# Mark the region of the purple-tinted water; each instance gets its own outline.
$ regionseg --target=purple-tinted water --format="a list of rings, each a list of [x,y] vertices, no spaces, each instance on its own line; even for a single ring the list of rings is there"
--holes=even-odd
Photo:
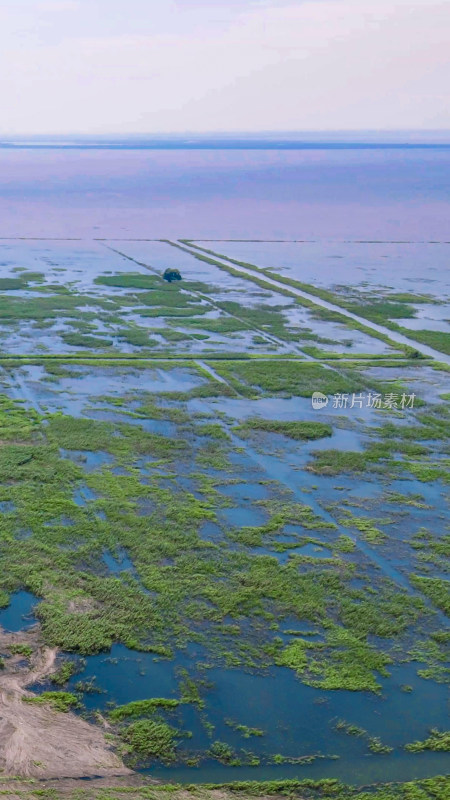
[[[370,238],[419,240],[427,239],[449,240],[450,199],[448,189],[450,154],[449,149],[407,150],[236,150],[66,150],[0,149],[0,237],[114,237],[261,238]]]
[[[329,240],[325,238],[312,241],[280,242],[198,242],[199,245],[237,260],[253,264],[313,285],[336,290],[352,288],[365,291],[380,290],[429,294],[442,301],[450,295],[450,241],[443,242],[416,241],[421,234],[417,233],[413,242]],[[419,310],[419,315],[422,319],[417,328],[430,328],[427,318],[431,315],[440,321],[443,317],[442,310],[427,306]],[[408,327],[408,321],[400,322]]]

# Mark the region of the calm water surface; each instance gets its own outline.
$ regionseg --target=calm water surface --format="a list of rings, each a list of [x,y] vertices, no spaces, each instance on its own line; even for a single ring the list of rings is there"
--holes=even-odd
[[[366,238],[405,240],[449,240],[450,198],[448,190],[450,150],[437,147],[429,150],[309,150],[287,151],[265,150],[108,150],[0,149],[0,236],[113,237],[161,238],[165,237],[270,239],[313,238],[357,239]]]

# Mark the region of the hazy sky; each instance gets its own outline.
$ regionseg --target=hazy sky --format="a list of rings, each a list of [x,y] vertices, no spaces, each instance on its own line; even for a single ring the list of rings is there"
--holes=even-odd
[[[25,133],[96,133],[353,129],[450,129],[450,58],[449,54],[450,0],[229,0],[0,0],[0,134]]]

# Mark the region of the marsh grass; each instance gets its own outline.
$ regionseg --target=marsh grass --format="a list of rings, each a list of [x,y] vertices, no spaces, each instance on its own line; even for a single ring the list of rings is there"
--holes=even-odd
[[[269,420],[258,417],[253,417],[247,419],[241,424],[233,429],[241,435],[253,431],[261,431],[281,434],[293,440],[305,441],[319,439],[332,435],[332,426],[326,423],[302,421],[285,421]]]
[[[183,734],[180,731],[161,720],[153,719],[146,719],[132,723],[126,727],[121,732],[121,737],[126,745],[126,752],[141,758],[162,760],[165,763],[170,763],[176,760],[176,749]]]
[[[411,575],[410,577],[411,583],[423,593],[432,600],[432,602],[446,614],[450,615],[450,581],[442,578],[436,578]]]
[[[97,398],[98,402],[139,419],[169,420],[178,427],[176,438],[147,433],[140,425],[55,414],[42,416],[5,397],[0,399],[0,499],[14,504],[0,516],[0,600],[6,605],[9,593],[22,588],[34,593],[44,642],[80,654],[107,652],[115,642],[168,659],[192,643],[205,649],[208,664],[261,671],[278,665],[292,669],[304,684],[322,689],[380,692],[380,680],[394,661],[412,656],[412,643],[426,624],[433,634],[433,616],[422,595],[438,607],[446,586],[418,576],[417,596],[396,591],[376,573],[369,584],[357,546],[340,529],[348,524],[364,538],[383,525],[383,516],[372,520],[339,512],[340,527],[316,508],[291,500],[276,481],[266,485],[269,497],[254,503],[265,516],[263,525],[232,529],[222,524],[220,543],[202,538],[204,522],[219,523],[219,510],[235,502],[221,491],[223,486],[243,479],[237,464],[238,446],[227,436],[232,424],[221,418],[196,418],[184,403],[190,399],[223,395],[228,388],[208,378],[203,385],[187,392],[152,394],[138,391]],[[207,687],[193,674],[182,673],[177,699],[153,698],[113,709],[110,714],[129,759],[178,760],[182,735],[163,718],[181,703],[192,703],[200,709],[208,702]],[[242,386],[262,385],[262,391],[294,392],[299,370],[306,382],[348,379],[318,365],[295,362],[246,360],[238,363],[222,359],[214,362]],[[362,467],[391,463],[398,451],[407,458],[427,458],[428,448],[387,426],[376,430],[366,451],[356,454]],[[294,524],[294,550],[310,542],[329,549],[333,557],[307,557],[297,553],[282,565],[276,556],[288,544],[277,540]],[[60,454],[69,451],[110,453],[112,460],[89,472]],[[431,680],[442,674],[441,652],[447,643],[429,638],[422,660]],[[79,373],[78,362],[56,360],[49,362],[49,374],[57,380],[89,374],[86,367]],[[114,576],[108,572],[102,559],[104,552],[125,553],[133,567]],[[428,410],[417,423],[440,442],[446,418]],[[288,429],[301,439],[329,433],[329,425],[299,421]],[[343,466],[337,459],[348,456],[353,468],[355,454],[322,450],[314,464]],[[288,620],[292,628],[313,625],[318,638],[281,632]],[[74,502],[74,491],[86,486],[93,493],[83,506]],[[232,753],[229,759],[251,764],[252,756]],[[355,590],[351,584],[355,577],[366,579],[365,589]],[[60,667],[60,686],[65,684],[70,668]],[[270,552],[262,555],[250,549],[261,544]],[[132,366],[132,360],[124,359],[118,368]],[[174,365],[165,360],[160,367],[170,369]]]
[[[46,691],[41,694],[36,696],[23,696],[22,701],[33,704],[49,704],[54,710],[66,713],[75,708],[80,707],[79,697],[73,693],[60,691]]]
[[[339,392],[346,393],[360,390],[364,384],[359,376],[340,374],[319,364],[305,363],[299,360],[293,361],[273,361],[268,363],[256,360],[231,363],[217,361],[213,363],[214,369],[241,393],[248,396],[252,396],[261,392],[275,395],[309,397],[315,392],[321,392],[328,395],[332,395]]]
[[[64,333],[61,337],[64,342],[70,346],[91,349],[102,349],[113,346],[112,340],[96,336],[86,335],[79,333]]]
[[[422,741],[418,741],[405,745],[405,749],[411,752],[422,752],[428,750],[439,752],[450,752],[450,731],[440,731],[434,727],[430,732],[430,736],[426,739]]]
[[[131,718],[148,716],[154,714],[157,709],[176,709],[180,704],[180,700],[163,698],[150,698],[152,699],[131,702],[125,705],[118,706],[109,712],[109,717],[111,721],[116,722]]]

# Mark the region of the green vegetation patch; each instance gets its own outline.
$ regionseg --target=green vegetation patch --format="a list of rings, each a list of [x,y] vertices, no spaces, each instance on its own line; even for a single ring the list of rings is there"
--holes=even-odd
[[[201,329],[212,333],[216,333],[220,335],[226,336],[227,334],[240,332],[250,329],[247,323],[231,316],[224,316],[226,315],[215,318],[204,318],[200,320],[193,319],[185,320],[183,324],[192,327]]]
[[[286,421],[269,420],[258,417],[254,417],[246,420],[240,425],[236,426],[235,430],[244,433],[253,430],[259,430],[272,433],[278,433],[295,440],[303,440],[305,441],[318,439],[333,435],[332,426],[326,423],[303,421]]]
[[[66,333],[61,335],[61,337],[65,343],[71,346],[90,349],[101,349],[112,346],[113,343],[111,339],[107,339],[100,337],[88,335],[84,335],[79,333]]]
[[[78,665],[73,661],[66,661],[62,663],[58,670],[50,676],[50,681],[55,684],[62,686],[68,682],[72,676],[82,669],[82,665]]]
[[[340,535],[333,545],[333,549],[343,553],[350,553],[354,551],[356,547],[355,543],[350,537],[345,535]]]
[[[386,639],[391,639],[403,633],[426,612],[426,605],[422,598],[405,593],[386,590],[381,597],[371,597],[363,590],[356,590],[349,596],[343,597],[340,604],[340,618],[348,629],[357,636],[364,640],[371,634]]]
[[[381,741],[379,737],[369,737],[368,745],[369,749],[372,753],[379,754],[383,754],[387,755],[393,752],[394,748],[390,746],[385,744]]]
[[[334,726],[336,731],[342,732],[350,736],[361,737],[367,735],[367,731],[363,728],[354,724],[349,723],[345,720],[339,719]]]
[[[414,307],[405,302],[394,302],[390,299],[384,300],[372,300],[362,304],[354,303],[350,302],[340,303],[353,313],[383,325],[386,320],[400,318],[413,318],[416,314]]]
[[[214,367],[219,374],[226,379],[239,391],[248,395],[254,394],[256,390],[275,395],[308,397],[314,392],[321,392],[328,395],[339,393],[356,392],[362,388],[363,382],[358,376],[342,374],[318,364],[289,361],[276,360],[266,361],[257,359],[247,361],[230,363],[226,362],[214,362]]]
[[[73,294],[64,287],[57,287],[60,291],[45,297],[35,297],[31,298],[15,297],[4,295],[0,296],[0,319],[7,320],[21,320],[42,321],[59,319],[63,316],[76,319],[83,318],[95,318],[95,314],[87,314],[82,311],[82,306],[92,306],[93,299],[87,295],[81,295]],[[95,304],[111,312],[111,302],[104,298],[95,298]]]
[[[136,326],[134,327],[120,329],[116,334],[120,341],[124,341],[133,346],[142,347],[148,347],[156,345],[156,340],[151,338],[145,329]]]
[[[429,737],[422,741],[417,741],[406,745],[405,749],[411,752],[422,752],[428,750],[440,752],[450,752],[450,731],[440,731],[434,728],[435,729],[431,729]]]
[[[434,605],[441,609],[445,614],[450,615],[450,581],[440,578],[432,578],[414,575],[410,576],[411,583],[432,601]]]
[[[426,456],[428,452],[427,447],[408,441],[392,439],[387,439],[375,442],[371,442],[363,451],[345,451],[334,449],[314,451],[312,455],[314,459],[307,465],[307,469],[312,472],[325,475],[335,475],[350,472],[360,473],[370,470],[380,471],[382,465],[387,464],[390,469],[399,473],[405,470],[415,473],[423,470],[430,480],[448,475],[446,469],[441,466],[435,469],[426,462],[414,462],[407,459],[396,459],[396,455],[413,457]],[[429,477],[429,470],[432,470],[433,477]]]
[[[387,784],[379,784],[370,787],[370,791],[362,791],[357,788],[344,785],[336,779],[327,779],[321,780],[305,779],[277,780],[260,782],[256,781],[241,781],[218,784],[207,784],[203,789],[227,791],[231,796],[248,797],[283,796],[297,798],[334,798],[340,800],[448,800],[448,790],[450,786],[450,776],[436,776],[436,777],[403,783]],[[186,787],[194,791],[196,787]]]
[[[154,289],[148,292],[139,295],[139,302],[149,306],[160,306],[168,308],[187,308],[194,303],[199,305],[190,293],[186,292],[171,283],[163,289]]]
[[[21,655],[27,658],[31,656],[33,652],[33,648],[27,644],[18,643],[16,644],[12,644],[9,648],[11,655]]]
[[[182,323],[183,327],[189,325],[193,325],[198,322],[198,327],[206,327],[193,317],[206,313],[210,309],[206,306],[192,304],[186,305],[178,305],[167,306],[156,304],[150,308],[139,308],[135,310],[142,318],[158,318],[162,317],[173,318],[183,318]],[[177,322],[173,322],[169,319],[169,324],[181,324]],[[152,297],[156,301],[156,297]]]
[[[305,683],[314,687],[329,690],[346,689],[352,691],[366,691],[379,692],[381,688],[374,675],[375,671],[387,677],[386,665],[392,663],[390,657],[375,649],[346,629],[330,625],[326,637],[326,641],[320,643],[296,639],[285,647],[277,656],[277,663],[295,670]],[[323,655],[323,650],[328,654],[326,659],[318,659],[317,655]]]
[[[147,719],[135,722],[126,727],[121,733],[122,738],[127,746],[128,752],[144,758],[157,759],[167,763],[173,762],[176,757],[176,748],[180,738],[180,732],[175,728],[160,720]]]
[[[21,278],[10,278],[6,277],[4,278],[0,278],[0,291],[21,290],[26,289],[28,285],[27,281],[26,281]]]
[[[48,704],[57,711],[66,713],[72,709],[80,706],[78,695],[68,692],[50,691],[46,691],[41,694],[33,697],[27,696],[22,697],[23,701],[34,704]]]
[[[271,515],[263,525],[257,526],[246,526],[230,530],[227,535],[230,539],[248,547],[254,547],[271,544],[272,548],[278,552],[304,546],[309,543],[321,546],[321,542],[315,539],[298,534],[296,542],[278,542],[276,537],[283,533],[285,526],[290,525],[297,525],[306,530],[333,530],[337,528],[336,524],[325,520],[316,514],[309,505],[298,503],[291,503],[269,500],[257,501],[256,505],[262,508]]]
[[[336,731],[345,733],[350,736],[367,739],[368,749],[375,754],[389,754],[393,751],[393,747],[385,744],[377,737],[371,737],[365,729],[359,726],[349,723],[344,720],[338,720],[334,727]]]
[[[152,714],[159,709],[172,709],[177,708],[180,704],[180,700],[163,698],[152,698],[146,700],[138,701],[134,701],[116,708],[109,712],[109,718],[114,722],[118,722],[128,718],[148,716]]]
[[[406,336],[424,344],[448,355],[450,355],[450,333],[446,332],[426,330],[412,330],[398,326],[396,325],[405,336]]]
[[[362,533],[365,540],[372,544],[379,544],[386,540],[386,534],[375,526],[374,522],[380,522],[388,525],[392,520],[372,520],[366,517],[356,517],[347,510],[345,512],[346,516],[339,519],[339,523],[343,526],[353,528]]]
[[[118,456],[130,456],[133,452],[137,455],[152,455],[156,457],[170,457],[185,447],[185,443],[182,439],[175,440],[145,431],[138,426],[125,423],[116,425],[112,423],[82,418],[77,418],[59,414],[50,416],[47,428],[49,438],[55,441],[59,447],[70,450],[103,450]]]
[[[264,736],[264,731],[258,728],[253,728],[241,723],[238,723],[230,719],[225,719],[225,724],[234,730],[239,733],[245,738],[256,737],[260,737]]]
[[[157,289],[162,290],[164,286],[162,279],[149,273],[139,272],[128,272],[124,273],[117,273],[113,275],[102,275],[94,279],[94,284],[120,288],[153,289]]]
[[[225,430],[223,426],[217,423],[204,423],[206,424],[197,425],[195,429],[196,434],[202,436],[208,436],[216,439],[229,440],[229,437]]]

